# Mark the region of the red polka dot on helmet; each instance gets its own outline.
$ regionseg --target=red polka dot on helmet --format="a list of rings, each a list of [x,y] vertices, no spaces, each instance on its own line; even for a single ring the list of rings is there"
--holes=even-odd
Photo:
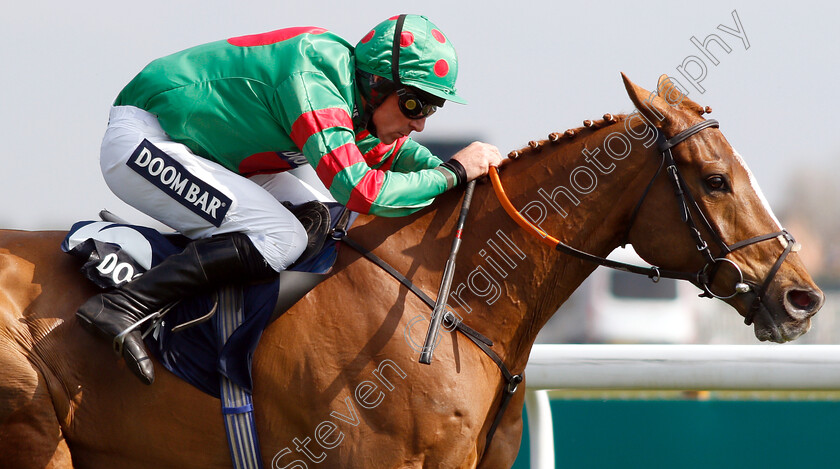
[[[409,31],[403,31],[401,34],[400,42],[400,46],[403,47],[408,47],[412,45],[414,41],[414,35]]]
[[[372,30],[364,36],[361,40],[361,43],[366,43],[370,41],[373,37],[375,34],[375,30]]]
[[[449,65],[445,59],[440,59],[435,63],[434,68],[434,72],[437,76],[442,77],[446,76],[449,71]]]
[[[442,44],[446,42],[445,36],[437,29],[432,29],[431,33],[436,40]]]

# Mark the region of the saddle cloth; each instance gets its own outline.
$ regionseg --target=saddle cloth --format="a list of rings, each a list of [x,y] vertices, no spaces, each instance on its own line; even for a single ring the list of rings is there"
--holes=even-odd
[[[218,342],[218,332],[215,321],[208,321],[175,333],[171,331],[172,327],[207,314],[216,303],[213,294],[185,298],[164,316],[163,320],[145,340],[147,346],[164,367],[202,391],[219,399],[220,377],[224,376],[248,392],[252,391],[251,367],[253,354],[263,330],[268,324],[304,295],[306,290],[297,287],[291,298],[278,298],[278,293],[285,287],[279,281],[286,272],[272,282],[243,287],[244,319],[220,349]],[[178,234],[163,234],[151,228],[119,223],[92,221],[81,221],[74,224],[62,243],[61,250],[84,260],[81,272],[102,289],[113,288],[148,270],[170,255],[181,251],[190,240]],[[319,252],[300,264],[290,267],[289,271],[317,274],[317,278],[304,281],[310,288],[326,277],[337,257],[338,245],[332,238],[328,238]],[[337,204],[329,207],[334,224],[342,208]]]

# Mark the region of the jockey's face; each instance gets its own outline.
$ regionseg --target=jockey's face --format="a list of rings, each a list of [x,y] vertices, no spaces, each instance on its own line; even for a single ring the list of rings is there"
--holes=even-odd
[[[399,107],[398,97],[396,93],[391,93],[380,106],[377,107],[373,114],[372,119],[377,131],[378,136],[381,141],[387,145],[392,143],[401,137],[409,135],[412,131],[419,132],[423,131],[426,119],[425,117],[418,119],[410,119],[403,114]]]

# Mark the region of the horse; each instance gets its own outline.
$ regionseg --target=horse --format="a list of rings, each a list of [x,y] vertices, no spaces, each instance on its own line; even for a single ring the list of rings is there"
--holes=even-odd
[[[521,440],[524,385],[511,389],[490,357],[453,328],[441,330],[430,366],[417,362],[430,311],[426,304],[378,266],[344,246],[330,276],[266,328],[253,357],[254,407],[264,467],[276,468],[338,467],[345,468],[497,468],[512,466]],[[656,135],[672,137],[704,120],[707,109],[688,99],[664,75],[653,94],[621,76],[636,110],[628,115],[611,115],[528,144],[502,163],[500,179],[512,205],[533,225],[581,251],[602,257],[627,241],[644,260],[664,270],[691,272],[714,271],[703,284],[750,321],[759,340],[790,341],[806,332],[825,298],[785,239],[773,235],[725,253],[712,245],[713,267],[697,247],[696,234],[707,240],[717,236],[729,244],[782,230],[744,162],[716,127],[704,128],[672,149],[685,188],[697,202],[688,210],[709,222],[686,230],[669,171],[661,171]],[[141,385],[104,343],[83,331],[73,316],[76,308],[97,291],[78,273],[79,263],[58,250],[64,232],[1,231],[0,239],[0,466],[17,468],[182,467],[231,468],[219,402],[161,368],[154,386]],[[446,308],[493,341],[492,349],[512,373],[522,374],[538,332],[597,265],[593,262],[548,248],[508,216],[490,184],[476,185]],[[387,219],[360,215],[348,235],[391,265],[427,293],[437,291],[458,216],[461,194],[452,190],[413,216]],[[505,388],[513,394],[489,445],[484,441],[501,407]],[[730,293],[738,282],[767,287],[760,291]]]

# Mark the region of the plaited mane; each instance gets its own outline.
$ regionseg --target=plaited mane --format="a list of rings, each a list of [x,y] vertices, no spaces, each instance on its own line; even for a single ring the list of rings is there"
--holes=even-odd
[[[584,120],[581,127],[567,129],[565,132],[553,132],[549,134],[547,139],[538,141],[534,140],[529,141],[527,146],[520,149],[511,151],[507,156],[511,159],[517,159],[523,155],[537,153],[548,145],[566,143],[579,136],[588,135],[596,130],[615,123],[620,122],[627,118],[627,114],[619,114],[615,115],[608,113],[599,120]],[[713,111],[708,105],[697,112],[701,115],[710,113]]]

